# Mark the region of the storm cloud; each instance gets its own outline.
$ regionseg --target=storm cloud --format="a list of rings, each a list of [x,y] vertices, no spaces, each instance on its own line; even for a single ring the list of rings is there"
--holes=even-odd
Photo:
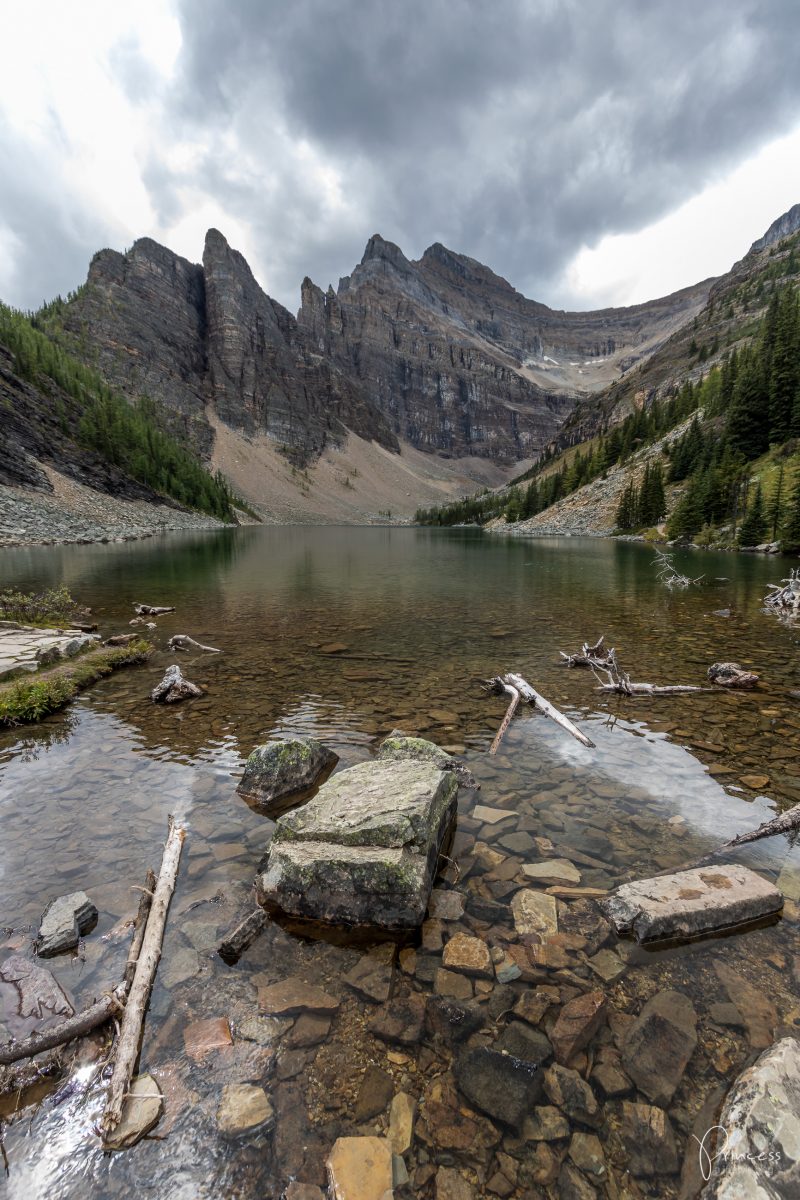
[[[552,302],[566,266],[582,246],[593,246],[605,235],[640,230],[684,202],[764,145],[800,123],[800,73],[796,68],[800,7],[792,0],[673,0],[642,4],[637,0],[407,0],[401,4],[372,0],[236,0],[182,0],[176,9],[183,41],[168,82],[150,87],[150,69],[129,41],[115,49],[120,84],[133,108],[148,104],[150,136],[137,152],[139,173],[152,208],[154,228],[130,231],[163,237],[191,206],[209,208],[247,234],[245,247],[259,278],[274,296],[296,309],[300,281],[307,273],[323,286],[351,270],[374,231],[400,244],[411,258],[436,240],[485,262],[529,295]],[[33,235],[31,258],[41,254],[30,217],[41,209],[43,189],[25,217],[24,184],[3,192],[0,216],[21,246]],[[86,242],[87,212],[56,224],[66,262]],[[93,250],[108,231],[99,224]],[[37,271],[37,298],[46,282]]]

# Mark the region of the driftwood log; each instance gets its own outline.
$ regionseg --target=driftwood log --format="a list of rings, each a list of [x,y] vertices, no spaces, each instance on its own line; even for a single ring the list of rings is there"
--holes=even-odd
[[[740,846],[766,838],[795,832],[800,829],[800,804],[796,804],[781,815],[763,823],[754,830],[741,834],[716,848],[707,854],[680,867],[673,867],[658,874],[671,874],[680,870],[688,870],[705,865],[718,856]]]
[[[725,663],[714,663],[707,671],[708,678],[713,684],[730,688],[749,689],[756,687],[759,681],[759,676],[753,672],[749,672],[740,667],[738,663],[729,662]]]
[[[483,684],[486,690],[495,694],[504,694],[511,697],[511,702],[495,739],[492,752],[496,752],[497,745],[508,727],[519,700],[514,701],[514,692],[518,693],[519,699],[534,705],[538,710],[562,727],[586,747],[594,748],[594,743],[554,706],[542,696],[521,676],[513,673],[507,673],[501,677],[494,677]]]
[[[140,1045],[143,1021],[161,954],[161,950],[169,906],[177,877],[185,831],[170,817],[168,834],[158,878],[153,894],[146,930],[141,944],[114,1054],[114,1066],[102,1123],[104,1136],[110,1136],[122,1120],[123,1106],[129,1090]]]
[[[793,568],[790,572],[790,576],[784,579],[778,584],[769,584],[770,592],[764,599],[764,606],[766,610],[788,618],[797,617],[800,612],[800,568]]]
[[[133,641],[138,639],[139,635],[135,632],[130,634],[120,634],[114,635],[105,640],[103,644],[106,646],[119,646],[128,644]]]
[[[145,604],[135,604],[134,609],[138,616],[142,616],[146,615],[155,616],[170,613],[175,611],[175,607],[165,606],[153,606]]]
[[[184,677],[178,664],[172,664],[167,670],[162,680],[151,692],[151,700],[158,703],[175,703],[185,699],[202,695],[202,689]]]
[[[614,692],[625,695],[661,695],[694,693],[708,691],[708,688],[695,685],[656,685],[649,683],[637,683],[632,681],[627,673],[620,666],[614,648],[606,654],[606,664],[596,667],[592,664],[592,669],[600,683],[598,690],[605,692]],[[601,677],[604,673],[607,681],[602,683]]]
[[[701,582],[703,575],[693,578],[680,574],[674,566],[673,556],[661,551],[656,551],[656,557],[653,561],[658,568],[658,578],[669,589],[678,588],[682,589]]]
[[[205,645],[198,642],[190,636],[182,634],[176,634],[171,637],[168,642],[168,647],[173,650],[194,650],[211,653],[221,653],[220,649]]]

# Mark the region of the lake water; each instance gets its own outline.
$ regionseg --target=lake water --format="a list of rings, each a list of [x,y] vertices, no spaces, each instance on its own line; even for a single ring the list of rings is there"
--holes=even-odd
[[[677,594],[658,583],[650,549],[637,544],[583,539],[512,540],[467,530],[249,528],[123,544],[23,549],[0,553],[0,583],[28,590],[63,582],[93,613],[104,635],[127,630],[135,601],[176,607],[157,623],[155,656],[98,684],[67,711],[31,729],[0,732],[0,947],[25,951],[50,898],[85,888],[101,913],[79,954],[48,963],[80,1008],[119,980],[130,934],[114,929],[134,910],[147,867],[158,867],[169,812],[186,824],[188,836],[143,1043],[142,1067],[157,1076],[167,1099],[166,1115],[151,1137],[123,1155],[105,1156],[93,1131],[103,1100],[92,1066],[84,1066],[2,1127],[11,1170],[0,1190],[17,1200],[39,1197],[279,1197],[291,1179],[323,1185],[325,1157],[337,1136],[385,1132],[388,1110],[365,1119],[364,1072],[380,1067],[388,1094],[404,1091],[420,1102],[413,1143],[404,1159],[411,1180],[396,1195],[434,1196],[437,1168],[456,1168],[478,1196],[558,1196],[570,1137],[543,1142],[529,1125],[516,1132],[472,1111],[453,1084],[453,1044],[428,1032],[412,1045],[384,1040],[369,1026],[385,1007],[360,996],[342,978],[371,948],[307,936],[274,924],[233,967],[213,951],[224,931],[246,912],[255,871],[274,826],[235,795],[244,758],[258,742],[279,734],[312,734],[336,749],[342,768],[371,756],[383,736],[398,726],[461,753],[482,787],[462,794],[453,868],[439,882],[467,899],[466,913],[445,930],[477,933],[495,948],[518,944],[507,903],[525,881],[522,865],[542,859],[541,836],[578,867],[585,886],[602,888],[686,862],[800,799],[800,673],[796,632],[760,610],[766,583],[788,573],[789,560],[684,552],[675,561],[704,584]],[[608,983],[586,961],[598,950],[597,915],[591,901],[560,901],[563,962],[538,971],[553,1000],[541,1022],[546,1033],[565,1002],[590,986],[605,991],[612,1015],[577,1063],[601,1102],[606,1174],[593,1183],[611,1197],[696,1195],[699,1183],[692,1138],[758,1045],[755,1016],[777,1030],[800,1026],[798,908],[791,898],[779,923],[684,947],[646,951],[606,938],[625,968]],[[683,1172],[632,1178],[621,1101],[647,1101],[634,1090],[606,1097],[595,1072],[616,1057],[627,1026],[647,999],[666,987],[688,994],[698,1015],[698,1045],[668,1109]],[[598,694],[591,673],[560,666],[558,650],[573,651],[603,633],[635,681],[703,684],[710,663],[732,659],[762,675],[758,692],[626,699]],[[329,1030],[315,1046],[307,1030],[257,1022],[257,988],[292,975],[321,986],[342,1001]],[[480,680],[515,669],[580,724],[597,744],[590,751],[530,710],[516,717],[496,757],[487,755],[505,703],[481,691]],[[216,1123],[222,1088],[233,1081],[262,1084],[276,1111],[272,1130],[224,1137]],[[148,694],[175,656],[164,648],[172,633],[187,633],[225,653],[179,656],[186,675],[208,689],[202,698],[169,709],[151,704]],[[427,999],[436,987],[438,927],[432,925],[414,955],[395,960],[390,1009],[415,992]],[[800,858],[784,837],[740,850],[735,858],[780,881],[788,897],[800,895]],[[490,1043],[508,1026],[508,1010],[538,982],[468,983],[486,1017],[477,1038]],[[191,1023],[221,1016],[230,1020],[234,1044],[193,1057]],[[513,810],[515,816],[492,827],[472,818],[475,803]],[[719,1024],[710,1008],[737,1002],[743,1021]],[[486,921],[474,915],[479,900],[505,905]]]

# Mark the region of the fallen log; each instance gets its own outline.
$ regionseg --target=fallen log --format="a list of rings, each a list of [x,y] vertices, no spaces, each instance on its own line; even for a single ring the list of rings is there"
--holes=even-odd
[[[168,606],[153,606],[145,604],[134,604],[134,609],[138,616],[148,615],[155,616],[170,613],[176,611],[174,607]]]
[[[133,979],[122,1019],[119,1037],[115,1047],[113,1072],[102,1122],[104,1138],[110,1136],[121,1121],[124,1102],[129,1092],[140,1043],[144,1017],[159,961],[169,906],[176,882],[185,832],[170,815],[168,835],[158,878],[152,899],[150,912]]]
[[[790,576],[784,579],[778,584],[767,584],[773,590],[764,599],[765,610],[776,612],[780,617],[795,618],[800,612],[800,568],[793,568],[790,572]]]
[[[129,644],[129,643],[138,639],[139,635],[135,632],[130,634],[122,634],[114,635],[105,640],[103,644],[106,646],[116,646]]]
[[[113,991],[106,994],[88,1008],[63,1021],[50,1030],[39,1033],[34,1032],[20,1042],[7,1043],[0,1048],[0,1066],[6,1066],[25,1058],[29,1058],[85,1035],[115,1016],[120,1015],[124,1010],[125,985],[119,985]]]
[[[218,947],[218,953],[223,960],[230,964],[236,963],[241,955],[260,935],[264,930],[269,920],[268,914],[261,908],[257,908],[223,938]]]
[[[507,711],[491,745],[489,753],[495,755],[502,739],[511,721],[520,701],[520,694],[517,688],[500,679],[500,685],[505,693],[511,698]]]
[[[593,749],[595,744],[552,704],[543,697],[522,677],[512,672],[500,677],[494,677],[484,684],[485,689],[495,694],[511,694],[510,689],[515,689],[522,700],[533,705],[546,716],[553,720],[585,746]],[[503,734],[510,718],[508,711],[501,727]]]
[[[177,664],[173,664],[167,670],[163,678],[151,692],[151,698],[153,702],[162,703],[175,703],[185,699],[202,695],[202,689],[198,686],[185,678]]]
[[[144,888],[142,889],[133,938],[130,946],[123,979],[126,995],[129,991],[133,981],[136,967],[141,951],[156,883],[155,875],[152,869],[148,869]]]
[[[792,833],[800,829],[800,804],[797,804],[782,814],[761,824],[756,829],[737,836],[705,855],[679,868],[672,868],[658,874],[669,874],[679,870],[686,870],[705,865],[720,854],[761,839],[784,834]]]
[[[567,654],[562,651],[558,651],[568,667],[584,667],[589,668],[598,667],[603,668],[607,666],[610,654],[614,653],[613,649],[609,651],[604,648],[604,636],[601,636],[595,644],[591,647],[585,641],[580,652],[573,654]]]
[[[759,681],[759,676],[755,673],[746,671],[740,667],[738,663],[728,662],[726,663],[715,663],[707,670],[707,676],[712,683],[721,686],[740,689],[750,689],[756,687]]]
[[[176,634],[171,637],[168,642],[168,648],[175,650],[194,650],[211,653],[222,653],[220,649],[205,645],[198,642],[190,636],[181,634]]]

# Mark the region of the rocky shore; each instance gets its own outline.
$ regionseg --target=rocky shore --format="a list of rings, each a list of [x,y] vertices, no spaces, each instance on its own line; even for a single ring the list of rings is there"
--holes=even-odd
[[[163,505],[154,505],[144,501],[124,500],[93,490],[52,471],[53,493],[37,492],[18,487],[0,486],[0,547],[41,544],[106,542],[134,540],[169,531],[225,528],[224,524],[212,517]]]

